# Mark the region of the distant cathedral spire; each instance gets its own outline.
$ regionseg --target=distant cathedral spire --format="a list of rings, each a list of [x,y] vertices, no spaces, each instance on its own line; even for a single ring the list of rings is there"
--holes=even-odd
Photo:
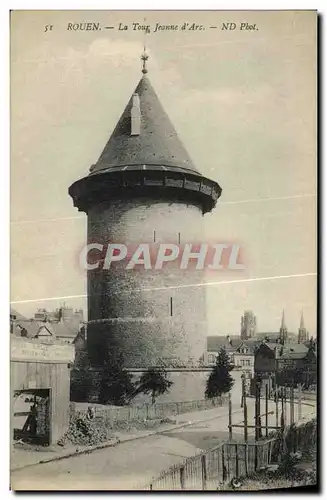
[[[279,339],[281,341],[279,342],[283,344],[287,341],[288,337],[288,332],[285,321],[285,313],[283,308],[281,323]]]
[[[305,327],[304,319],[303,308],[301,312],[300,327],[298,331],[298,344],[308,341],[309,337],[307,330]]]
[[[282,312],[281,328],[281,329],[285,329],[286,328],[285,321],[285,315],[284,308]]]

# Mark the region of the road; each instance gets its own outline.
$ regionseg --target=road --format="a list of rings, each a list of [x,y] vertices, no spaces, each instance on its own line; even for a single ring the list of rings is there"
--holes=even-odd
[[[112,448],[108,448],[91,453],[45,464],[30,467],[12,473],[11,480],[12,488],[16,490],[28,489],[65,490],[131,490],[149,483],[153,477],[157,476],[164,470],[188,457],[215,446],[228,438],[228,411],[225,407],[202,412],[203,417],[209,420],[192,423],[186,427],[120,444]],[[307,418],[315,415],[316,409],[313,401],[309,405],[302,404],[302,416]],[[243,411],[237,403],[233,403],[233,423],[240,423],[243,418]],[[191,421],[202,418],[197,411],[196,414],[186,414],[176,417],[179,423]],[[254,399],[248,399],[248,421],[253,425],[254,407]],[[233,439],[242,441],[242,429],[234,429],[233,434]],[[269,415],[269,425],[275,425],[276,415]],[[275,403],[269,402],[269,411],[275,411]],[[249,439],[253,439],[253,430],[249,430]],[[261,410],[263,414],[264,408],[262,404]],[[289,420],[289,406],[287,412]],[[264,417],[261,422],[265,424]]]

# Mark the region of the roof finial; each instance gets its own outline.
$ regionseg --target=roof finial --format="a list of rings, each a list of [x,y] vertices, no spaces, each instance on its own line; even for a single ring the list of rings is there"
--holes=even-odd
[[[141,60],[143,61],[143,65],[142,72],[144,75],[148,72],[146,65],[146,63],[149,58],[148,54],[146,52],[146,48],[144,43],[144,47],[143,54],[141,56]]]

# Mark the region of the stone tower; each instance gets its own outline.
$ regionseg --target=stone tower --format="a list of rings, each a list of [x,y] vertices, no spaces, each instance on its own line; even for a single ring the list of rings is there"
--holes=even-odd
[[[300,323],[300,327],[298,331],[298,344],[303,343],[309,340],[309,335],[306,328],[305,328],[303,311],[302,309]]]
[[[212,210],[221,194],[221,188],[216,182],[202,176],[194,165],[163,108],[147,76],[146,57],[144,53],[142,76],[96,164],[91,167],[89,175],[73,183],[69,189],[74,205],[88,216],[88,243],[120,243],[132,247],[144,243],[154,244],[167,243],[183,244],[197,242],[204,242],[203,215]],[[169,360],[198,361],[205,352],[207,330],[205,286],[193,286],[203,283],[203,271],[182,270],[168,266],[160,270],[130,270],[123,266],[106,269],[88,270],[88,331],[87,342],[90,359],[93,366],[102,365],[105,359],[118,359],[126,368],[144,368],[157,365],[163,360],[169,364]],[[185,398],[191,397],[185,393]]]
[[[256,333],[256,317],[253,312],[248,310],[249,311],[244,311],[244,315],[241,318],[241,339],[244,340],[248,339],[252,337],[255,337]]]
[[[285,323],[285,319],[284,308],[282,314],[281,326],[279,332],[279,340],[281,344],[285,344],[287,342],[288,338],[288,331]]]

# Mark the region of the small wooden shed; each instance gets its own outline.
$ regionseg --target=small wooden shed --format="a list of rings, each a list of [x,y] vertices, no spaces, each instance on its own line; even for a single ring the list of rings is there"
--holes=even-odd
[[[74,361],[74,346],[70,344],[64,344],[44,339],[29,339],[11,336],[11,427],[12,437],[16,434],[17,438],[29,437],[31,442],[43,442],[50,445],[56,443],[68,429],[69,421],[70,386],[70,366]],[[34,419],[34,428],[30,423]],[[36,414],[35,418],[30,416]]]

